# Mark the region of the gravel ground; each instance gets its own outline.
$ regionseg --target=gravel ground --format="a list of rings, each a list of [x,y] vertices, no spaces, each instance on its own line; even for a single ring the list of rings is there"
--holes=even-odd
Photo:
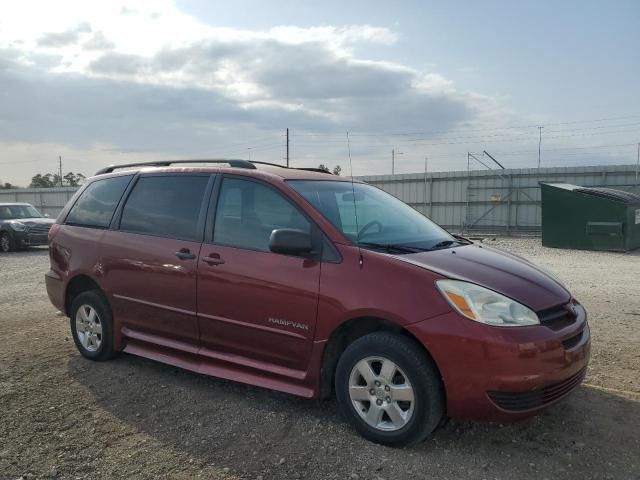
[[[452,420],[424,443],[409,449],[393,449],[375,445],[358,437],[338,415],[335,401],[318,402],[202,376],[126,354],[106,363],[90,363],[78,354],[69,335],[68,319],[57,316],[44,291],[43,273],[49,265],[45,248],[0,256],[0,478],[153,478],[278,479],[282,478],[339,479],[559,479],[640,479],[640,287],[640,251],[630,254],[600,253],[545,249],[534,239],[498,239],[486,243],[523,255],[552,271],[566,283],[589,312],[593,338],[592,360],[585,384],[564,401],[532,419],[514,425],[476,424]]]

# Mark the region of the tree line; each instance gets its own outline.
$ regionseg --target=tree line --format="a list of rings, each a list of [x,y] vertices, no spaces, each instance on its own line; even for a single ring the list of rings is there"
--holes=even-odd
[[[76,187],[81,185],[85,181],[86,177],[81,173],[68,172],[68,173],[62,176],[62,182],[59,174],[45,173],[47,174],[37,174],[32,177],[28,188],[51,188],[63,186]],[[20,187],[9,182],[2,182],[0,179],[0,190],[13,189],[21,188]]]
[[[340,174],[342,170],[340,165],[335,166],[332,171],[328,167],[323,164],[320,164],[318,168],[328,173],[332,173],[335,175],[340,176]]]
[[[29,188],[50,188],[64,186],[69,186],[73,187],[81,185],[86,178],[82,173],[67,172],[61,179],[59,174],[53,174],[49,173],[43,174],[37,174],[32,177]]]

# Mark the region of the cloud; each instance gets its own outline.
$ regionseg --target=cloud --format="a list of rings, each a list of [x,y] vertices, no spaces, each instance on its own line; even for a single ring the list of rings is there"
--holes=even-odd
[[[123,149],[141,149],[177,152],[193,151],[194,144],[202,143],[202,131],[210,131],[212,135],[220,126],[237,125],[250,125],[267,128],[296,123],[300,128],[325,129],[329,126],[325,119],[300,111],[284,109],[268,104],[250,107],[245,107],[217,92],[199,88],[180,88],[66,74],[49,75],[35,68],[0,61],[0,84],[3,88],[3,114],[0,118],[0,142],[56,142],[85,147],[95,143],[107,143]]]
[[[309,99],[332,99],[352,97],[376,97],[395,94],[410,88],[415,74],[412,70],[400,66],[378,62],[369,62],[339,55],[334,52],[325,45],[317,43],[309,43],[301,45],[286,45],[276,42],[266,42],[259,45],[253,45],[251,58],[245,58],[242,65],[235,65],[238,70],[243,70],[248,80],[260,86],[271,95],[278,98]]]
[[[89,66],[89,68],[93,73],[111,75],[109,74],[120,75],[134,75],[141,72],[141,71],[148,62],[142,57],[134,55],[112,52],[104,55],[93,61]]]
[[[63,32],[46,33],[37,40],[38,46],[45,47],[62,47],[75,44],[83,34],[91,32],[91,26],[86,22],[82,22],[76,26]]]
[[[347,128],[360,130],[447,129],[474,116],[473,106],[467,95],[431,92],[415,85],[417,75],[409,70],[371,63],[322,56],[323,49],[312,46],[304,47],[304,54],[317,59],[301,67],[302,58],[296,49],[271,45],[272,52],[250,66],[244,54],[226,53],[227,59],[199,61],[189,57],[190,66],[172,64],[167,50],[155,60],[112,52],[100,56],[90,67],[95,76],[72,74],[49,74],[36,68],[14,64],[12,70],[0,72],[0,82],[6,95],[5,112],[0,121],[0,138],[58,141],[63,140],[71,144],[86,143],[87,139],[138,148],[171,147],[165,144],[170,137],[175,149],[190,144],[192,125],[213,129],[232,123],[249,124],[261,129],[288,127],[329,132]],[[151,81],[154,75],[161,77],[201,75],[211,79],[204,85],[182,79],[178,84]],[[225,85],[224,67],[235,80]],[[245,63],[246,67],[230,66],[232,62]],[[143,135],[145,131],[154,132],[157,137]]]
[[[269,149],[286,127],[299,132],[334,133],[349,130],[385,131],[414,130],[443,132],[488,116],[494,108],[491,98],[457,90],[451,81],[434,71],[422,71],[396,62],[372,60],[361,53],[380,45],[391,45],[398,40],[397,34],[386,28],[364,25],[300,27],[281,26],[259,31],[209,26],[178,11],[171,2],[155,2],[148,8],[141,6],[133,10],[113,2],[99,3],[97,12],[85,11],[85,2],[77,3],[78,17],[71,17],[70,10],[52,10],[49,15],[66,15],[55,23],[59,28],[52,32],[0,31],[0,143],[61,145],[89,151],[97,145],[108,145],[109,151],[161,152],[165,155],[185,156],[234,151],[229,145],[269,134],[277,138],[268,141]],[[331,149],[325,145],[324,152],[335,154],[342,146]]]
[[[100,32],[98,32],[81,45],[85,50],[109,50],[115,48],[116,44],[109,40],[108,40],[104,34]]]
[[[75,41],[79,50],[62,55],[57,66],[47,65],[47,69],[38,68],[37,51],[19,50],[26,62],[16,63],[12,74],[0,76],[0,84],[6,86],[9,107],[0,124],[5,123],[0,138],[37,141],[38,137],[75,144],[92,140],[129,148],[144,146],[166,148],[164,132],[170,129],[175,146],[190,143],[190,128],[217,130],[235,122],[261,129],[290,127],[323,131],[354,129],[452,128],[474,116],[474,103],[469,95],[457,92],[447,80],[436,74],[427,74],[400,64],[355,57],[350,47],[355,42],[394,42],[396,37],[388,30],[367,26],[325,27],[277,27],[266,32],[214,29],[202,37],[179,45],[163,45],[150,55],[131,53],[86,21],[58,34],[58,38],[45,37],[47,46],[64,43],[69,50]],[[51,112],[63,120],[50,123],[44,120]],[[155,140],[144,135],[144,130],[157,133]],[[139,14],[130,11],[127,18]],[[176,141],[176,132],[180,132],[180,141]],[[131,123],[139,126],[131,131]],[[19,109],[26,104],[30,109]]]

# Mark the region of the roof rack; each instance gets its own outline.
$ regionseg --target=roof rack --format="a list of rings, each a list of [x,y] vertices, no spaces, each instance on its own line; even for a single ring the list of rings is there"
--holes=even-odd
[[[268,162],[258,161],[250,161],[251,163],[256,164],[263,165],[274,166],[282,168],[298,170],[304,171],[308,171],[322,173],[333,175],[330,171],[318,168],[308,167],[290,167],[283,165]]]
[[[96,172],[96,175],[100,175],[110,173],[117,169],[136,167],[154,166],[159,167],[164,167],[176,164],[199,163],[206,163],[227,164],[234,168],[257,169],[253,163],[246,160],[236,159],[187,159],[185,160],[169,160],[146,162],[141,162],[118,165],[111,165],[101,169]]]
[[[164,167],[175,164],[202,163],[227,164],[234,168],[256,169],[255,164],[273,166],[282,168],[316,172],[332,175],[331,172],[318,168],[293,168],[278,164],[260,161],[251,161],[239,159],[184,159],[182,160],[166,160],[147,162],[141,162],[118,165],[112,165],[103,168],[97,171],[96,175],[108,174],[117,169],[136,167],[143,167],[147,166]]]
[[[307,171],[314,172],[323,173],[331,175],[335,175],[331,172],[320,168],[308,167],[303,167],[301,168],[294,168],[297,170]]]

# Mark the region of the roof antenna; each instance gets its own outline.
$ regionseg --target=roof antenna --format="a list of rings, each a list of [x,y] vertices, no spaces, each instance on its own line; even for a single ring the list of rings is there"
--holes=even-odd
[[[359,255],[359,264],[361,268],[363,264],[363,258],[360,247],[359,240],[359,229],[357,211],[355,190],[353,174],[352,157],[351,158],[350,143],[349,133],[350,132],[346,131],[346,137],[347,143],[350,172],[351,179],[352,193],[354,208],[354,214],[356,226],[356,244],[358,249]]]

